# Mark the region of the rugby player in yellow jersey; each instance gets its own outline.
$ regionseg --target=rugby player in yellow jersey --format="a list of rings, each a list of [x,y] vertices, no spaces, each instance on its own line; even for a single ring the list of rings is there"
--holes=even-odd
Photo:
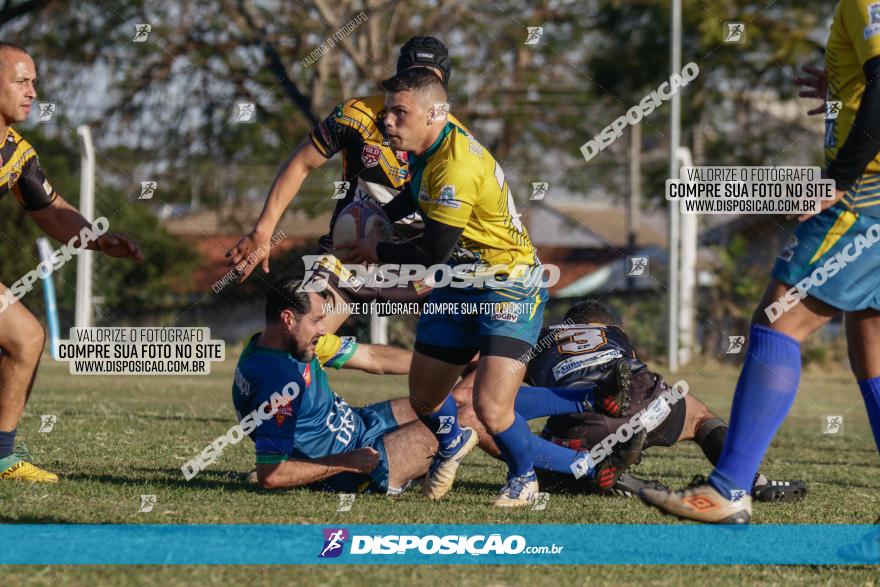
[[[428,298],[429,305],[446,311],[422,313],[419,321],[410,376],[410,400],[416,413],[438,439],[439,448],[421,490],[430,499],[440,499],[450,490],[460,461],[477,443],[477,434],[470,428],[461,428],[451,390],[466,364],[480,351],[474,388],[474,410],[497,445],[509,469],[508,479],[494,505],[505,507],[529,505],[537,493],[530,431],[526,420],[514,413],[514,401],[525,371],[524,357],[536,342],[547,297],[545,289],[536,283],[542,270],[526,229],[520,221],[500,165],[471,135],[447,118],[447,91],[436,77],[421,69],[410,69],[384,81],[386,135],[394,148],[409,151],[411,186],[383,208],[392,220],[419,209],[425,221],[424,235],[408,244],[378,243],[375,235],[349,244],[336,244],[337,256],[347,261],[397,264],[471,266],[467,272],[480,278],[494,271],[494,279],[481,283],[478,278],[467,287],[436,286]]]
[[[36,97],[36,73],[34,61],[22,47],[7,43],[0,43],[0,136],[4,137],[0,149],[0,197],[10,191],[42,231],[60,242],[78,244],[82,229],[91,230],[91,223],[57,193],[43,174],[35,149],[9,125],[26,120]],[[34,482],[57,482],[59,477],[28,462],[26,451],[15,447],[17,427],[32,387],[45,339],[45,333],[39,322],[22,303],[13,302],[0,312],[0,451],[0,480],[22,480]],[[112,257],[125,257],[140,262],[143,256],[136,243],[121,233],[106,233],[88,244],[87,248],[98,250]],[[0,283],[0,296],[7,297],[10,289]]]
[[[782,423],[797,393],[801,364],[800,342],[843,311],[851,366],[864,399],[876,444],[880,447],[880,39],[880,2],[873,0],[842,0],[837,6],[826,48],[827,91],[825,151],[827,177],[836,180],[837,196],[820,214],[805,218],[789,244],[781,252],[772,273],[773,277],[753,318],[747,354],[733,400],[729,429],[721,456],[711,476],[677,492],[645,490],[641,497],[665,513],[705,522],[749,523],[752,512],[749,486],[777,429]],[[807,83],[811,87],[821,87],[821,83]],[[819,70],[804,70],[818,76]]]
[[[338,288],[340,277],[345,281],[348,273],[330,253],[333,248],[332,233],[337,215],[353,201],[375,201],[379,206],[388,202],[409,182],[409,169],[406,151],[394,148],[385,137],[381,114],[384,106],[384,95],[352,98],[339,104],[330,115],[323,119],[299,145],[277,174],[255,228],[226,253],[229,265],[240,268],[239,282],[244,281],[258,264],[265,273],[269,271],[268,244],[280,218],[297,194],[308,174],[323,165],[341,151],[343,159],[342,178],[348,185],[344,198],[337,200],[328,231],[319,241],[319,252],[329,254],[306,269],[311,271],[310,279],[326,279],[337,302],[367,302],[376,299],[398,301],[417,301],[425,298],[430,291],[429,287],[414,285],[409,287],[380,290],[368,286]],[[432,37],[413,37],[402,46],[397,64],[397,72],[410,68],[426,68],[448,85],[452,64],[445,44]],[[401,242],[418,236],[424,227],[421,218],[416,212],[398,220],[394,225],[394,241]],[[326,325],[329,332],[335,332],[350,314],[343,309],[327,316]]]

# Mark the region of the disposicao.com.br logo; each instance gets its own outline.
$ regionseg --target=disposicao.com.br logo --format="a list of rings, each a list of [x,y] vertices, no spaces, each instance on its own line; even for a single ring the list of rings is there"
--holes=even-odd
[[[504,536],[494,533],[487,535],[403,535],[351,535],[349,555],[404,555],[409,553],[427,555],[463,555],[478,556],[483,555],[560,554],[564,547],[556,545],[528,546],[525,538],[520,535]],[[323,529],[324,543],[318,558],[338,557],[344,551],[344,544],[349,535],[347,530],[338,528]]]

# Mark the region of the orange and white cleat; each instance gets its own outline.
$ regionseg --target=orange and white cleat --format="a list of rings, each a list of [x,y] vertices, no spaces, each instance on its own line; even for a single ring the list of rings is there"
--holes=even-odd
[[[707,523],[724,524],[749,524],[752,512],[752,498],[744,491],[730,499],[723,495],[704,478],[699,477],[687,487],[677,491],[646,489],[640,490],[639,497],[648,504],[659,509],[662,513],[684,519]]]

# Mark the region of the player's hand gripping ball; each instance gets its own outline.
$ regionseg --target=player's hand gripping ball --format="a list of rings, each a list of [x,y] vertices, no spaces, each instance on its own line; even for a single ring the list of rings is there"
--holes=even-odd
[[[378,242],[390,242],[392,238],[392,226],[387,216],[381,208],[373,202],[366,201],[352,202],[342,210],[336,219],[333,231],[333,238],[336,256],[345,261],[357,263],[373,263],[378,262],[375,250]]]

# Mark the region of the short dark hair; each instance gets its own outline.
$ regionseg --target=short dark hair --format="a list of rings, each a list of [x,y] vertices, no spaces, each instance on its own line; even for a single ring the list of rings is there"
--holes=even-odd
[[[596,299],[587,299],[572,306],[566,314],[565,320],[571,322],[581,324],[598,323],[608,325],[620,325],[621,321],[617,313]]]
[[[421,92],[439,92],[445,99],[448,97],[445,86],[435,73],[424,67],[411,67],[400,72],[390,78],[383,80],[380,84],[381,88],[386,92],[397,93],[406,91]]]
[[[267,322],[277,322],[282,311],[286,309],[292,309],[296,315],[303,315],[308,313],[312,310],[309,292],[302,290],[303,279],[293,278],[287,278],[275,282],[271,285],[267,294],[265,310],[265,317]],[[325,290],[316,293],[324,299],[329,299],[331,295],[329,291]]]

